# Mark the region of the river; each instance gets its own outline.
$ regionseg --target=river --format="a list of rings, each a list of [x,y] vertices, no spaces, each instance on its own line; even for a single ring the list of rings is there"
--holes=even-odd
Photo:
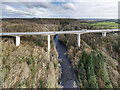
[[[56,45],[56,48],[58,52],[59,56],[58,58],[62,60],[61,65],[62,70],[61,81],[60,79],[61,83],[61,86],[62,84],[63,88],[77,88],[76,82],[74,77],[74,73],[72,67],[72,66],[69,59],[65,54],[66,52],[67,54],[67,49],[65,45],[58,40],[59,36],[60,35],[56,35],[54,40]]]

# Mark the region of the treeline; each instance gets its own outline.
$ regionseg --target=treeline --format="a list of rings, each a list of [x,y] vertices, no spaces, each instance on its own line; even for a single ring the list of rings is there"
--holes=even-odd
[[[7,19],[2,19],[2,28],[3,32],[25,32],[23,31],[28,32],[34,32],[38,31],[36,32],[43,31],[58,31],[62,29],[63,30],[74,30],[89,29],[109,29],[107,28],[111,29],[118,28],[117,21],[118,20],[93,20],[77,19],[53,19],[37,18],[26,18],[28,19],[24,18],[5,18]]]

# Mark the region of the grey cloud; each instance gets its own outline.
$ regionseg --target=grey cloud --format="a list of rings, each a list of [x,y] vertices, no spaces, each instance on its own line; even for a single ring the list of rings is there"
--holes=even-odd
[[[100,3],[88,2],[90,3],[84,2],[66,2],[62,3],[58,2],[59,3],[45,2],[13,2],[9,3],[11,2],[5,2],[7,3],[3,3],[3,7],[2,14],[3,12],[3,17],[38,17],[38,18],[43,17],[47,17],[51,18],[50,17],[56,18],[61,17],[62,19],[62,17],[71,18],[75,18],[92,17],[94,18],[99,17],[109,17],[107,18],[115,17],[113,18],[117,17],[117,7],[115,5],[117,4],[111,3]]]
[[[45,14],[43,13],[46,13],[46,9],[41,7],[37,8],[39,7],[34,7],[37,5],[33,6],[32,5],[31,3],[31,7],[28,8],[26,5],[30,3],[23,3],[25,4],[21,3],[16,2],[18,3],[15,2],[11,3],[6,2],[8,3],[3,3],[3,11],[2,9],[3,16],[7,17],[5,16],[12,17],[26,17],[24,16],[31,17],[35,17],[36,15],[36,17],[40,16],[44,16]]]
[[[22,2],[22,4],[23,4],[27,7],[29,8],[34,7],[39,7],[46,8],[50,8],[51,6],[52,5],[48,2]]]
[[[66,3],[62,5],[64,9],[68,9],[73,10],[75,9],[75,7],[74,3]]]

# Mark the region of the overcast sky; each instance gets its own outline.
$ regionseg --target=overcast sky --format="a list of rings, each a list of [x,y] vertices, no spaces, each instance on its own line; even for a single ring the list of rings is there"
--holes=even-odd
[[[2,0],[2,17],[5,18],[113,18],[117,19],[118,17],[118,1],[120,0],[26,0],[4,0],[4,3]]]

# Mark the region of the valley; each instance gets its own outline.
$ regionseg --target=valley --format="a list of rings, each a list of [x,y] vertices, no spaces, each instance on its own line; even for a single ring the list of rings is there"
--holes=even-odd
[[[47,36],[39,35],[30,35],[21,37],[21,43],[19,47],[15,47],[15,38],[6,36],[2,38],[1,42],[2,50],[2,80],[4,88],[20,88],[18,87],[27,88],[66,88],[64,87],[71,88],[75,87],[86,88],[120,88],[120,58],[119,33],[112,32],[108,33],[106,37],[102,37],[100,33],[95,34],[91,33],[81,35],[81,45],[82,46],[78,47],[77,42],[77,35],[72,34],[68,35],[67,34],[63,35],[55,36],[51,36],[51,49],[50,54],[48,53],[47,42]],[[63,30],[61,31],[79,30],[86,29],[90,30],[103,29],[117,29],[119,25],[118,20],[95,20],[73,19],[44,19],[40,18],[36,19],[37,18],[23,19],[17,19],[3,19],[2,26],[2,32],[39,32],[54,31],[58,31]]]

